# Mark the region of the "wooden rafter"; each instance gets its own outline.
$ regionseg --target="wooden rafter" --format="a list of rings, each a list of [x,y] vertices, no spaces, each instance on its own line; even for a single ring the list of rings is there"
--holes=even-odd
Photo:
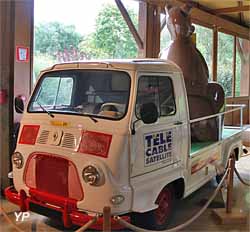
[[[139,33],[142,39],[144,44],[144,48],[139,50],[139,57],[142,58],[156,58],[159,56],[160,48],[160,30],[161,26],[160,15],[160,8],[158,5],[154,5],[146,2],[147,1],[140,1],[139,6]]]
[[[199,9],[195,7],[193,7],[191,12],[191,16],[192,22],[194,22],[200,24],[205,24],[209,27],[213,28],[216,27],[221,30],[222,29],[223,29],[228,32],[238,36],[249,40],[249,29],[237,23],[232,22],[227,19],[225,19],[220,16],[218,16],[204,10]],[[180,6],[183,5],[183,1],[181,0],[172,0],[172,4],[176,6]]]
[[[118,8],[120,11],[124,19],[127,24],[129,29],[133,36],[136,42],[138,47],[140,48],[138,49],[143,49],[144,45],[143,46],[143,42],[132,21],[126,9],[122,3],[121,0],[115,0],[116,3]]]
[[[217,81],[217,68],[218,52],[218,32],[216,28],[213,31],[213,41],[212,58],[212,79],[213,81]]]
[[[222,14],[233,13],[237,13],[246,11],[250,11],[250,6],[246,6],[242,5],[241,6],[233,7],[224,8],[216,9],[212,11],[215,14]]]
[[[232,96],[235,97],[236,89],[235,91],[236,85],[236,39],[237,39],[235,35],[234,37],[234,42],[233,47],[234,45],[233,50],[233,65],[232,69],[233,67],[233,71],[232,86]]]
[[[243,12],[239,12],[240,23],[243,24],[244,22],[244,16]],[[243,4],[240,0],[238,3],[239,8],[240,7],[244,6],[243,5]]]

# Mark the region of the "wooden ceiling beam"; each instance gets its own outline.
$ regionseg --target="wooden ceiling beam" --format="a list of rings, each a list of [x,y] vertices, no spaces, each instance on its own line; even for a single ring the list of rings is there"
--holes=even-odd
[[[115,0],[116,3],[118,8],[120,11],[124,19],[127,24],[129,29],[135,40],[139,49],[143,49],[144,45],[142,40],[140,36],[131,19],[126,9],[122,3],[121,0]]]
[[[191,13],[191,18],[194,23],[197,23],[203,25],[207,25],[207,27],[214,28],[221,30],[221,29],[239,37],[241,37],[245,39],[250,40],[249,33],[249,28],[241,25],[237,22],[233,22],[228,19],[226,19],[221,16],[213,14],[211,10],[207,11],[199,6],[199,8],[195,7],[196,2],[191,1],[194,7],[192,8]],[[166,4],[170,4],[174,6],[181,6],[187,1],[181,0],[140,0],[140,2],[146,2],[150,4],[159,4],[157,5],[163,8],[164,8]],[[162,10],[163,14],[164,10]]]
[[[242,5],[241,6],[233,7],[223,8],[212,10],[212,13],[219,15],[220,14],[235,13],[243,12],[246,11],[250,11],[250,6],[246,6]]]
[[[243,12],[239,12],[239,16],[240,22],[241,24],[245,24],[245,21]],[[243,5],[242,1],[238,1],[238,5],[239,7],[243,6]]]
[[[191,18],[194,23],[196,23],[206,25],[211,28],[216,28],[219,30],[223,30],[228,32],[232,34],[245,39],[250,40],[249,33],[249,28],[242,26],[239,24],[225,19],[221,17],[197,8],[193,7],[191,11]],[[170,5],[178,6],[182,6],[184,1],[180,0],[168,0],[164,2],[169,2],[172,4]]]
[[[159,56],[160,48],[160,36],[161,28],[160,13],[160,9],[159,5],[157,5],[151,4],[146,1],[140,1],[139,6],[139,33],[143,41],[144,47],[143,49],[139,49],[139,57],[142,58],[156,58]]]

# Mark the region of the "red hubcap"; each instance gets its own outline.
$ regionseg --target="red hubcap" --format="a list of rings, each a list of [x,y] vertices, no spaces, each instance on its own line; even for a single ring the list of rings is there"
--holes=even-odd
[[[172,193],[170,189],[166,188],[160,193],[157,199],[156,204],[158,204],[158,208],[155,210],[156,222],[159,225],[163,225],[166,223],[167,219],[169,216],[171,212],[172,204]]]

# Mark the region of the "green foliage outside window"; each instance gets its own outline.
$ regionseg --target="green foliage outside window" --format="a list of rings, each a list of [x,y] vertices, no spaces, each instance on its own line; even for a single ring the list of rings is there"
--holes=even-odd
[[[76,31],[75,26],[71,25],[65,25],[61,23],[57,22],[50,22],[48,23],[42,23],[35,26],[35,51],[39,51],[41,53],[56,57],[56,56],[58,52],[62,52],[66,49],[70,49],[72,47],[78,47],[78,45],[81,41],[82,39],[81,35],[77,32]]]
[[[35,39],[34,62],[33,84],[35,83],[40,71],[56,63],[66,62],[76,60],[115,58],[133,58],[137,57],[137,46],[132,35],[117,6],[110,4],[104,4],[96,18],[96,25],[95,32],[86,35],[82,35],[78,33],[73,25],[67,25],[57,22],[41,23],[35,26]],[[138,25],[137,13],[132,9],[128,9],[128,12],[136,28]]]
[[[212,41],[213,33],[211,29],[202,26],[196,25],[195,24],[196,42],[196,46],[203,56],[208,66],[209,72],[209,79],[211,82],[212,78]]]
[[[99,13],[96,19],[96,28],[95,32],[89,35],[84,38],[83,42],[80,43],[80,50],[85,51],[90,54],[91,58],[133,58],[137,57],[137,46],[132,35],[131,34],[127,25],[118,9],[115,5],[106,4]],[[128,8],[128,12],[133,23],[137,26],[138,24],[135,12],[129,9]]]
[[[35,26],[35,38],[34,65],[33,84],[41,70],[54,64],[55,63],[66,62],[74,60],[99,59],[112,58],[133,58],[137,57],[137,46],[118,8],[113,4],[104,4],[96,18],[96,27],[94,32],[86,35],[82,35],[77,32],[74,26],[70,25],[65,25],[61,23],[57,22],[42,23]],[[217,80],[224,88],[226,96],[232,96],[233,58],[233,37],[219,32],[218,41],[218,59]],[[196,45],[206,60],[209,70],[209,78],[211,81],[212,55],[212,30],[195,24],[196,41]],[[240,71],[241,61],[237,52],[236,61],[236,96],[240,96]],[[171,38],[166,26],[165,26],[161,33],[161,50],[169,45]],[[135,26],[138,27],[138,22],[137,13],[131,9],[127,10]]]
[[[240,58],[238,50],[235,51],[237,51],[236,54],[236,69],[235,84],[235,96],[240,96],[241,94],[240,86],[241,84],[241,58]]]
[[[218,55],[217,76],[217,80],[223,87],[225,92],[225,96],[227,97],[232,96],[232,89],[233,69],[233,48],[234,44],[233,40],[233,36],[218,32]]]

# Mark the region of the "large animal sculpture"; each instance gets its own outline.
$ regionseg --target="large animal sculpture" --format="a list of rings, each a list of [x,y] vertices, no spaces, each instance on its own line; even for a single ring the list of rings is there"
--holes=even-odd
[[[170,60],[174,62],[182,69],[184,77],[187,92],[189,107],[190,119],[193,119],[206,116],[220,112],[224,110],[225,97],[223,88],[218,83],[212,82],[208,83],[209,74],[207,65],[202,55],[196,47],[191,37],[195,29],[195,28],[191,23],[190,15],[191,8],[188,4],[181,7],[174,7],[168,6],[167,10],[169,15],[167,23],[167,26],[171,36],[172,41],[169,47],[163,51],[161,58]],[[214,141],[218,140],[219,123],[217,118],[209,119],[194,123],[191,126],[191,133],[192,141]]]

